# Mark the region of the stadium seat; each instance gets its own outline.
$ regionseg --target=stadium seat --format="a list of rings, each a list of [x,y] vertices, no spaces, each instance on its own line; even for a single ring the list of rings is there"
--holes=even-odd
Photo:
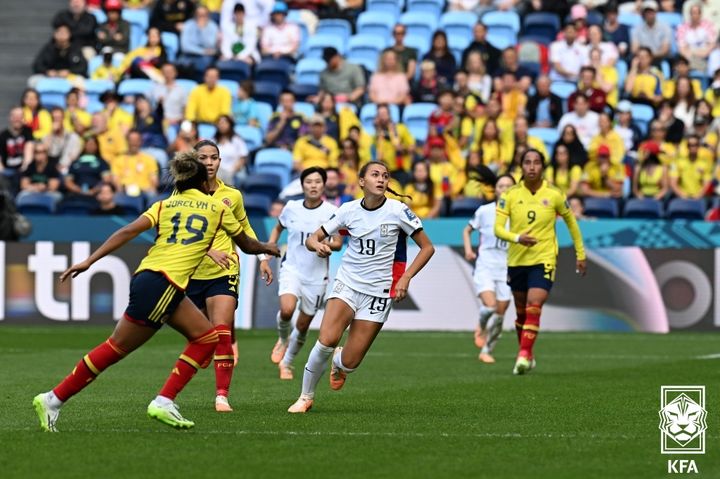
[[[236,125],[234,130],[245,142],[247,146],[250,151],[254,150],[262,146],[263,139],[262,136],[262,132],[260,128],[248,125]]]
[[[297,63],[295,71],[295,79],[294,83],[303,84],[318,85],[319,83],[320,73],[325,70],[327,66],[325,61],[321,59],[311,58],[302,58]]]
[[[552,154],[553,149],[555,144],[559,138],[559,131],[555,128],[528,128],[528,135],[536,137],[543,141],[549,154]]]
[[[91,211],[98,207],[98,202],[93,198],[91,197],[87,199],[83,198],[68,198],[62,201],[57,205],[56,212],[58,214],[64,215],[83,216],[89,215]]]
[[[374,122],[377,112],[377,104],[369,103],[362,106],[360,113],[360,118],[363,128],[370,132],[374,132]],[[392,121],[396,123],[400,121],[399,108],[395,105],[389,105]]]
[[[318,24],[315,35],[329,34],[343,39],[343,43],[346,42],[352,33],[352,28],[349,21],[342,19],[322,19]]]
[[[369,64],[373,66],[370,71],[375,71],[380,54],[387,45],[386,39],[362,33],[350,38],[348,42],[348,58],[352,58],[357,63],[362,58],[368,60]]]
[[[587,26],[593,25],[597,25],[602,26],[604,21],[604,17],[599,11],[595,10],[588,10],[586,20]]]
[[[233,80],[237,82],[245,81],[251,77],[251,68],[247,63],[235,60],[224,60],[216,62],[216,66],[220,72],[220,76],[222,79]]]
[[[353,113],[357,115],[358,111],[358,109],[356,105],[352,103],[336,103],[336,111],[338,114],[344,109],[350,109]]]
[[[371,12],[382,13],[390,16],[394,19],[397,19],[399,17],[402,7],[401,3],[396,0],[369,0],[366,4],[366,11]]]
[[[293,164],[293,160],[292,153],[287,150],[279,148],[266,148],[259,151],[255,158],[255,166],[258,167],[263,165],[274,164],[283,166],[289,170],[292,170]]]
[[[559,97],[564,100],[567,100],[573,92],[574,93],[577,89],[577,84],[573,82],[563,81],[553,81],[550,88],[551,92]]]
[[[523,38],[519,42],[516,48],[518,53],[518,59],[521,64],[534,63],[538,65],[542,73],[548,73],[550,65],[549,60],[548,50],[546,46],[535,41],[531,40],[527,40]]]
[[[483,204],[483,200],[479,198],[460,198],[452,202],[450,209],[450,216],[457,218],[472,218],[476,210]]]
[[[657,18],[657,22],[667,24],[673,31],[673,37],[674,35],[674,31],[677,30],[678,26],[683,23],[683,17],[681,13],[675,12],[658,12],[656,18]]]
[[[405,39],[404,44],[409,47],[415,48],[418,52],[418,58],[420,58],[424,55],[430,50],[432,37],[428,36],[413,34],[412,35],[408,34]],[[449,47],[451,45],[449,39],[448,40]]]
[[[515,11],[509,10],[511,11],[491,11],[484,14],[481,18],[482,23],[490,30],[497,27],[503,27],[511,30],[516,36],[520,31],[520,17]]]
[[[214,138],[218,128],[214,125],[209,123],[198,123],[198,135],[199,139],[210,139]]]
[[[107,22],[107,16],[105,12],[101,9],[94,9],[89,12],[96,18],[97,23],[100,24]]]
[[[442,15],[440,22],[440,28],[445,31],[449,38],[452,36],[459,36],[467,39],[469,43],[472,39],[472,33],[476,20],[472,15],[468,15],[467,12],[453,11]]]
[[[162,201],[170,197],[172,193],[172,190],[164,190],[166,191],[162,191],[157,194],[152,196],[153,197],[148,198],[147,204],[148,206],[153,204],[159,201]]]
[[[96,55],[88,61],[87,77],[90,78],[95,71],[103,64],[103,55]],[[113,53],[112,64],[116,68],[120,66],[126,54],[119,52]]]
[[[142,9],[134,9],[124,8],[121,14],[122,18],[131,24],[135,24],[139,26],[146,31],[149,26],[149,14],[148,10]]]
[[[618,59],[615,66],[617,72],[618,78],[618,85],[625,85],[625,80],[627,76],[628,70],[628,66],[626,62],[622,59]]]
[[[431,38],[437,28],[438,24],[437,20],[439,15],[435,16],[430,15],[426,12],[422,11],[409,11],[401,15],[399,23],[405,25],[408,36],[413,35],[427,38]]]
[[[294,106],[294,110],[299,113],[305,117],[309,117],[316,113],[316,109],[314,104],[308,102],[302,101],[296,101]],[[281,106],[279,104],[275,110],[279,112],[281,110]]]
[[[282,90],[281,86],[275,83],[267,82],[255,82],[255,92],[254,97],[256,101],[269,103],[273,109],[277,104],[278,98]]]
[[[37,83],[36,88],[40,95],[41,104],[45,107],[54,106],[65,107],[65,96],[70,90],[72,86],[68,80],[59,78],[42,78]]]
[[[589,217],[606,218],[617,218],[619,215],[619,206],[617,200],[610,198],[586,198],[584,206],[585,208],[585,215]]]
[[[546,45],[554,41],[560,28],[560,19],[558,15],[551,13],[540,12],[528,14],[525,18],[523,26],[523,38],[528,37],[534,37],[538,39],[538,43]]]
[[[99,100],[102,94],[108,91],[115,91],[115,85],[112,81],[108,80],[86,80],[84,83],[84,89],[86,97],[91,100]]]
[[[468,36],[464,34],[460,34],[456,32],[454,32],[447,35],[449,48],[452,50],[456,49],[462,51],[469,45],[472,40],[472,36]]]
[[[267,130],[267,126],[272,115],[273,111],[273,107],[268,103],[261,101],[257,101],[256,103],[258,115],[258,119],[261,127],[265,132]]]
[[[409,0],[407,4],[406,12],[422,13],[432,18],[439,18],[444,8],[444,0]]]
[[[618,22],[629,27],[630,29],[643,23],[643,20],[640,14],[634,13],[618,13]]]
[[[506,48],[517,45],[518,41],[516,34],[506,28],[493,28],[488,31],[487,36],[487,41],[496,48],[500,50],[506,49]]]
[[[319,89],[318,84],[320,83],[313,84],[291,83],[288,88],[295,96],[297,101],[305,101],[307,97],[317,95]]]
[[[176,82],[185,92],[188,96],[190,93],[198,84],[196,81],[188,79],[177,79]]]
[[[246,212],[249,217],[264,217],[268,215],[272,201],[266,195],[260,194],[243,194],[243,201]]]
[[[663,207],[662,202],[654,199],[647,198],[641,199],[633,198],[626,201],[623,214],[623,217],[627,218],[642,219],[659,219],[663,217]]]
[[[290,76],[292,72],[292,66],[287,61],[281,60],[263,60],[260,64],[256,66],[254,77],[254,81],[259,81],[272,82],[280,85],[283,89],[286,88],[290,81]]]
[[[127,216],[138,216],[144,212],[145,208],[145,202],[143,196],[130,196],[123,193],[116,193],[114,198],[117,205],[121,207],[125,210]]]
[[[282,188],[282,178],[275,174],[271,173],[260,173],[256,172],[248,177],[243,183],[242,186],[243,191],[247,194],[261,194],[267,196],[270,200],[274,200],[279,194]]]
[[[642,104],[633,104],[631,109],[632,119],[633,123],[637,125],[640,129],[643,135],[646,135],[648,132],[650,122],[652,121],[655,115],[654,109],[651,106]]]
[[[357,33],[371,35],[383,40],[387,43],[391,36],[391,32],[393,27],[396,22],[396,19],[382,11],[367,11],[360,14],[357,19]]]
[[[676,198],[671,200],[667,209],[667,218],[673,220],[678,219],[699,220],[703,220],[705,216],[706,208],[705,202],[702,200],[686,199]]]
[[[320,35],[313,35],[308,39],[305,55],[306,58],[322,58],[323,50],[328,47],[335,47],[340,54],[345,54],[345,42],[342,38],[335,35],[324,34]]]
[[[148,79],[125,79],[118,86],[118,94],[122,96],[129,95],[141,95],[148,96],[152,90],[154,85],[152,81]]]
[[[222,79],[218,80],[218,87],[227,89],[230,93],[233,99],[237,99],[238,97],[239,83],[234,80]]]
[[[377,70],[377,60],[374,60],[365,56],[359,56],[349,55],[346,57],[346,61],[351,64],[357,65],[362,67],[371,74]],[[406,41],[405,45],[410,46]]]
[[[179,44],[179,38],[177,34],[170,32],[161,32],[161,41],[166,51],[167,57],[170,62],[174,62],[176,60],[180,45]]]
[[[413,103],[405,107],[402,117],[402,123],[409,127],[414,126],[424,127],[427,131],[428,125],[428,120],[431,114],[438,108],[436,104],[432,103]]]
[[[703,72],[694,70],[689,73],[691,80],[698,80],[700,83],[702,91],[706,91],[708,87],[710,82],[710,78]]]
[[[41,193],[31,193],[33,194],[24,195],[16,200],[16,204],[18,212],[25,215],[34,215],[53,214],[55,211],[55,201],[53,197],[47,194]]]

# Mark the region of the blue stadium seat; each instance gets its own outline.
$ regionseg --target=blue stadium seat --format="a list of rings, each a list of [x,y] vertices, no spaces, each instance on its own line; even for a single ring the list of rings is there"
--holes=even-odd
[[[130,26],[129,51],[131,51],[142,46],[142,42],[145,35],[146,30],[137,24],[131,23]]]
[[[397,19],[399,17],[402,7],[401,3],[396,0],[369,0],[366,4],[366,10],[370,12],[375,12],[382,13],[387,15],[392,16],[393,19]]]
[[[173,62],[177,59],[177,55],[180,47],[179,42],[179,38],[177,34],[170,32],[161,32],[161,42],[164,47],[169,61]]]
[[[128,216],[138,216],[144,212],[145,208],[145,202],[143,196],[130,196],[123,193],[116,193],[115,198],[115,203],[123,208]]]
[[[305,117],[309,117],[316,113],[316,109],[314,104],[308,102],[302,101],[296,101],[294,106],[295,112],[299,113]],[[281,110],[281,106],[279,104],[275,110],[279,112]]]
[[[520,16],[514,11],[490,11],[481,16],[481,21],[489,30],[495,27],[504,27],[510,29],[516,36],[520,31]]]
[[[430,36],[419,35],[415,33],[416,34],[408,34],[405,39],[404,44],[407,46],[414,48],[418,51],[418,60],[420,60],[424,54],[425,54],[430,50],[432,37]]]
[[[448,33],[447,37],[448,39],[448,45],[451,49],[455,49],[464,50],[470,44],[472,40],[472,36],[468,36],[464,33],[460,34],[456,31],[452,33]]]
[[[397,20],[383,11],[367,11],[359,14],[357,21],[357,34],[366,34],[378,37],[386,42],[390,39],[392,29]]]
[[[185,93],[189,95],[190,93],[198,84],[196,81],[188,79],[177,79],[176,82],[185,92]]]
[[[663,217],[663,206],[662,202],[654,199],[647,198],[641,199],[633,198],[626,201],[623,214],[623,217],[627,218],[644,219],[659,219]]]
[[[692,80],[699,80],[701,87],[702,91],[706,91],[708,87],[710,82],[710,78],[706,74],[705,72],[700,71],[692,70],[689,75]]]
[[[705,216],[706,208],[705,202],[702,200],[686,199],[676,198],[671,200],[667,209],[667,218],[672,220],[677,219],[703,220]]]
[[[153,204],[159,201],[163,201],[171,196],[172,192],[172,190],[164,190],[166,191],[162,191],[157,194],[152,196],[153,197],[148,198],[147,204],[148,206]]]
[[[85,93],[88,99],[99,100],[101,95],[106,92],[115,90],[115,85],[112,81],[108,80],[85,80],[84,85]]]
[[[95,71],[103,64],[103,55],[96,55],[88,61],[87,77],[90,78]],[[116,68],[120,66],[124,58],[125,54],[120,52],[113,53],[112,65]]]
[[[630,29],[643,23],[643,20],[640,14],[634,13],[618,13],[618,22],[629,27]]]
[[[58,204],[55,212],[62,215],[85,216],[89,215],[98,205],[97,201],[91,197],[87,199],[83,198],[69,198],[65,199]]]
[[[256,66],[254,77],[254,81],[266,81],[279,84],[282,88],[286,88],[290,81],[290,76],[292,72],[292,66],[287,61],[281,60],[263,60],[260,64]]]
[[[422,13],[430,17],[435,18],[440,17],[444,8],[444,0],[408,0],[406,11],[416,13]]]
[[[517,35],[505,27],[501,28],[494,27],[488,30],[487,37],[487,41],[496,48],[500,50],[506,49],[506,48],[517,45],[518,41]]]
[[[318,84],[313,84],[291,83],[288,89],[295,95],[297,100],[302,101],[306,101],[307,97],[317,95],[319,89]]]
[[[251,68],[247,63],[236,60],[224,60],[216,62],[216,66],[220,72],[220,76],[222,79],[233,80],[237,82],[245,81],[251,77]]]
[[[421,134],[421,138],[415,138],[423,143],[427,137],[428,121],[431,114],[437,109],[437,105],[433,103],[413,103],[406,106],[403,112],[402,121],[408,128],[414,131],[420,131],[424,129],[424,134]]]
[[[319,83],[320,73],[325,70],[327,66],[325,61],[321,59],[311,58],[302,58],[297,63],[295,71],[295,83],[302,84],[318,85]]]
[[[567,100],[571,94],[577,90],[577,83],[565,81],[553,81],[550,88],[551,92],[558,96],[563,100]]]
[[[471,198],[461,198],[453,201],[450,208],[450,216],[457,218],[471,218],[479,207],[483,205],[483,200],[479,198]]]
[[[148,96],[152,90],[154,85],[152,81],[148,79],[125,79],[118,86],[118,94],[122,96],[129,95],[141,95]]]
[[[619,206],[617,200],[610,198],[585,198],[585,214],[590,217],[607,218],[617,218],[619,215]]]
[[[16,200],[16,204],[18,212],[25,215],[34,215],[53,214],[55,211],[55,201],[52,196],[42,193],[33,193],[28,195],[24,195]]]
[[[559,138],[559,131],[555,128],[528,128],[528,135],[536,137],[543,141],[549,154],[551,155],[555,144]]]
[[[618,78],[618,85],[625,85],[625,80],[627,76],[628,70],[628,66],[626,62],[622,59],[618,59],[615,66],[617,72]]]
[[[363,128],[372,134],[374,131],[374,122],[377,112],[377,104],[369,103],[362,106],[360,114],[360,118]],[[399,108],[395,105],[389,105],[392,121],[396,123],[400,121]]]
[[[266,195],[260,194],[243,194],[243,201],[246,212],[249,217],[264,217],[268,215],[272,201]]]
[[[255,166],[258,167],[263,165],[274,164],[283,166],[289,170],[292,170],[293,164],[293,160],[292,153],[287,150],[279,148],[265,148],[257,153],[255,160]]]
[[[357,115],[358,111],[358,109],[356,105],[352,103],[348,103],[340,102],[341,103],[336,103],[336,111],[338,114],[344,109],[350,109],[353,113]]]
[[[149,12],[144,9],[134,9],[124,8],[121,14],[122,18],[131,24],[135,24],[139,26],[144,30],[147,30],[149,26]]]
[[[345,54],[345,42],[342,38],[335,35],[324,34],[320,35],[316,34],[309,38],[306,48],[305,57],[310,58],[322,58],[323,50],[328,47],[335,47],[340,54]]]
[[[438,16],[434,16],[430,15],[426,12],[420,11],[409,11],[401,15],[399,23],[405,25],[408,36],[412,35],[431,38],[438,25]]]
[[[379,56],[382,51],[387,45],[386,39],[376,36],[361,33],[351,37],[348,42],[348,58],[353,58],[357,62],[359,57],[367,59],[370,63],[376,65],[369,71],[375,71]]]
[[[683,17],[681,13],[675,12],[657,12],[657,22],[667,24],[674,32],[679,25],[683,23]]]
[[[237,99],[238,97],[239,83],[234,80],[222,79],[218,80],[218,87],[226,88],[230,93],[233,99]]]
[[[236,125],[234,130],[245,142],[247,146],[250,151],[254,150],[262,146],[263,137],[262,136],[262,132],[260,128],[248,125]]]
[[[254,97],[256,101],[269,103],[274,108],[277,104],[279,96],[282,90],[281,86],[275,83],[269,82],[255,82],[255,90]]]
[[[213,139],[217,131],[217,127],[215,125],[208,123],[198,123],[198,133],[199,139]]]
[[[472,38],[472,33],[476,20],[474,16],[470,15],[466,12],[456,11],[452,11],[442,15],[440,22],[440,28],[445,31],[449,38],[452,36],[460,36],[468,39],[468,43]]]
[[[101,24],[106,22],[107,20],[107,16],[105,12],[103,10],[99,9],[94,9],[90,11],[95,17],[98,24]]]
[[[652,121],[655,115],[655,111],[651,106],[642,104],[633,104],[631,110],[632,117],[633,123],[637,125],[640,129],[643,135],[646,135],[648,132],[650,122]]]
[[[40,95],[41,104],[47,107],[55,105],[64,108],[65,106],[65,96],[70,90],[72,86],[68,80],[59,78],[42,78],[37,83],[36,88]]]
[[[530,37],[537,39],[538,43],[547,45],[555,39],[560,27],[560,19],[558,15],[551,13],[539,12],[528,14],[525,18],[523,26],[523,38]]]
[[[346,61],[351,64],[361,66],[370,73],[374,73],[377,69],[377,60],[375,60],[366,56],[361,56],[349,55],[346,57]],[[406,43],[405,44],[407,46],[411,46]]]
[[[282,188],[282,178],[275,174],[271,173],[258,173],[256,172],[248,177],[243,183],[242,188],[245,194],[260,194],[265,196],[272,201],[278,196]]]
[[[349,21],[342,19],[322,19],[318,24],[315,34],[329,34],[343,39],[345,43],[352,33],[352,28]]]
[[[273,107],[269,103],[258,101],[256,103],[257,106],[258,118],[261,128],[266,132],[268,124],[273,112]]]

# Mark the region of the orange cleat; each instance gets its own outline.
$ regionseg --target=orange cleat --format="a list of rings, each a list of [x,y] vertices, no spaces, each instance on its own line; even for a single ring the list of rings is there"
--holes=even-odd
[[[313,404],[313,399],[305,398],[302,395],[294,404],[289,407],[288,412],[291,413],[306,413],[312,408]]]
[[[482,362],[488,364],[493,364],[497,361],[494,358],[494,357],[487,353],[480,353],[478,359]]]
[[[287,348],[287,343],[283,343],[279,338],[273,348],[271,355],[271,361],[275,364],[279,364],[283,357]]]
[[[485,346],[487,338],[487,331],[483,330],[478,326],[475,330],[474,335],[474,340],[476,347],[481,348]]]
[[[331,369],[330,378],[330,385],[331,389],[336,390],[340,390],[344,385],[347,375],[347,373],[333,364]],[[341,354],[343,347],[336,347],[334,353],[333,358],[337,355]]]
[[[215,410],[218,412],[232,412],[233,410],[231,406],[229,404],[227,397],[219,395],[217,397],[216,395],[215,406]]]
[[[281,361],[278,365],[279,369],[279,375],[281,380],[293,380],[294,376],[293,367],[288,365]]]
[[[238,362],[239,355],[238,350],[237,341],[232,342],[233,362],[233,367],[237,366]]]

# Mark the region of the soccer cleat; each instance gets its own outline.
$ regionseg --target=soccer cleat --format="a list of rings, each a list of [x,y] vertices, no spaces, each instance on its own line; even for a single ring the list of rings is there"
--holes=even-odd
[[[184,418],[179,412],[176,404],[172,402],[166,405],[162,405],[154,400],[149,404],[147,411],[148,416],[172,427],[180,429],[188,429],[194,427],[194,422]]]
[[[215,401],[215,410],[218,412],[232,412],[233,410],[228,401],[227,397],[221,395],[217,395]]]
[[[513,371],[513,375],[522,375],[527,372],[531,369],[531,362],[527,358],[523,356],[519,356],[516,361]]]
[[[307,398],[300,396],[300,398],[292,405],[288,409],[288,413],[306,413],[312,408],[313,404],[313,399]]]
[[[237,341],[232,342],[233,362],[233,367],[237,366],[239,354],[238,351]]]
[[[493,356],[487,353],[480,353],[478,359],[482,362],[488,364],[494,364],[496,361]]]
[[[341,369],[337,367],[333,363],[330,374],[330,385],[331,389],[336,390],[340,390],[343,386],[347,377],[347,373]],[[341,353],[343,348],[342,347],[338,347],[334,349],[333,358]]]
[[[535,369],[536,365],[536,362],[534,358],[530,360],[530,363],[529,370]]]
[[[474,335],[474,339],[476,347],[481,348],[485,346],[487,337],[487,332],[482,329],[478,326],[475,330]]]
[[[281,380],[293,380],[294,378],[293,367],[290,365],[288,365],[281,361],[278,365],[279,369],[279,375]]]
[[[59,414],[59,409],[52,408],[48,405],[47,398],[47,393],[40,393],[33,400],[33,405],[40,421],[40,426],[43,431],[50,432],[58,432],[56,424]]]
[[[279,364],[283,357],[287,348],[287,343],[285,343],[281,340],[279,338],[273,348],[271,355],[271,361],[275,364]]]

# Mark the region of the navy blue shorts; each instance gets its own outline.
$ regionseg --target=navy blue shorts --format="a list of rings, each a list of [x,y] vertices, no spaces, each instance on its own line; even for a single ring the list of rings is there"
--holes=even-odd
[[[539,264],[537,265],[508,267],[508,284],[513,292],[526,292],[532,288],[538,288],[543,289],[549,292],[552,288],[555,277],[555,266]]]
[[[196,279],[191,279],[186,290],[186,294],[197,307],[202,310],[206,308],[206,299],[214,296],[223,295],[231,296],[235,299],[237,308],[238,288],[238,275],[228,275],[223,277],[206,280]]]
[[[147,270],[140,272],[133,276],[130,285],[130,300],[124,315],[126,319],[132,322],[157,329],[161,328],[164,323],[173,313],[185,296],[183,292],[170,282],[162,273]]]

